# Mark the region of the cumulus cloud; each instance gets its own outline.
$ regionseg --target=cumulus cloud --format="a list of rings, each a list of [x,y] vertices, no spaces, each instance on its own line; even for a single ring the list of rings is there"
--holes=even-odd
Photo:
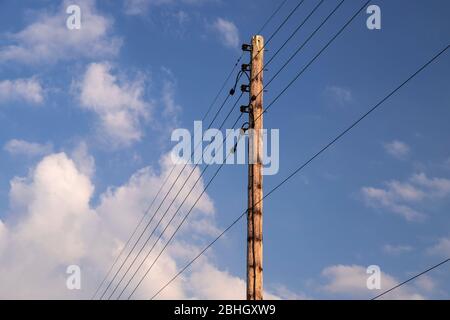
[[[386,188],[362,187],[361,192],[368,206],[382,208],[402,216],[409,221],[419,221],[424,219],[426,215],[414,207],[421,204],[428,200],[435,200],[450,195],[450,180],[443,178],[430,178],[424,173],[418,173],[409,178],[408,182],[402,182],[394,180],[385,183]]]
[[[146,168],[135,174],[126,185],[108,191],[101,196],[100,204],[95,208],[90,205],[94,187],[89,177],[81,172],[74,161],[65,154],[61,153],[47,156],[34,168],[27,178],[14,178],[11,183],[10,199],[11,203],[11,221],[7,219],[2,226],[0,236],[7,237],[8,246],[0,253],[0,296],[6,298],[55,298],[86,297],[93,292],[93,287],[99,283],[102,274],[106,273],[108,265],[125,241],[152,195],[157,192],[157,187],[168,172],[168,161],[164,159],[162,176],[156,175],[151,168]],[[142,297],[148,298],[153,291],[177,271],[176,254],[168,254],[154,271],[158,273],[148,287],[143,289]],[[71,264],[78,264],[82,269],[84,289],[78,293],[68,291],[65,287],[65,268]],[[207,195],[200,203],[196,214],[212,218],[213,205]],[[184,291],[181,283],[168,290],[168,297],[184,297]],[[202,184],[194,192],[198,196]]]
[[[394,141],[386,143],[383,145],[386,152],[390,155],[397,159],[405,159],[409,154],[411,150],[409,146],[405,143],[401,141],[397,140],[394,140]]]
[[[24,102],[32,104],[41,104],[44,100],[44,91],[40,82],[35,78],[25,78],[27,79],[4,80],[0,82],[0,104],[15,101]]]
[[[7,62],[11,61],[29,64],[48,63],[53,63],[62,60],[67,60],[86,57],[88,58],[108,56],[117,54],[122,42],[120,38],[111,36],[113,20],[105,17],[99,14],[96,9],[94,0],[80,0],[75,3],[81,7],[81,18],[82,22],[80,30],[69,30],[66,26],[66,20],[68,16],[66,13],[66,8],[73,3],[67,0],[62,2],[56,11],[49,11],[42,13],[36,13],[36,18],[33,22],[17,33],[7,34],[8,43],[0,48],[0,62]]]
[[[228,20],[221,18],[217,18],[212,25],[213,30],[219,35],[224,45],[231,48],[237,48],[240,42],[239,31],[236,25],[232,22]]]
[[[246,300],[246,284],[244,280],[225,271],[220,270],[208,262],[204,262],[193,268],[195,269],[191,274],[189,280],[192,286],[190,289],[192,297],[195,299],[222,300]],[[281,298],[289,300],[303,299],[303,296],[298,295],[283,286],[277,286],[274,291],[275,293],[264,291],[264,300],[280,300]]]
[[[393,287],[399,283],[395,278],[388,274],[381,272],[381,290],[369,290],[367,287],[367,280],[370,275],[366,273],[366,268],[358,265],[334,265],[326,268],[322,271],[322,276],[327,279],[327,283],[321,288],[326,292],[347,297],[365,299],[373,297],[380,293]],[[403,286],[384,296],[383,299],[396,300],[394,299],[409,300],[420,300],[425,299],[423,295],[417,293],[417,289],[410,286]]]
[[[71,158],[74,162],[81,173],[91,177],[95,174],[95,160],[93,156],[89,154],[87,143],[84,141],[79,142],[71,153]]]
[[[113,71],[111,65],[104,63],[93,63],[88,66],[83,78],[78,85],[80,92],[80,102],[82,107],[95,113],[99,119],[99,132],[104,139],[115,146],[128,146],[134,142],[138,141],[143,137],[143,133],[140,122],[148,120],[151,108],[151,104],[145,101],[143,97],[145,89],[144,84],[144,79],[141,77],[131,81],[125,80],[119,81],[118,77],[112,73]]]
[[[97,205],[91,204],[95,187],[89,175],[83,173],[79,161],[75,161],[64,153],[45,156],[26,177],[16,177],[11,181],[10,198],[10,212],[0,225],[0,298],[70,299],[90,298],[93,293],[131,233],[160,186],[173,167],[169,156],[162,157],[160,175],[151,167],[142,168],[122,186],[111,188],[101,194]],[[144,281],[133,298],[148,299],[179,271],[185,263],[201,250],[211,233],[193,225],[200,221],[215,226],[214,205],[208,195],[204,194],[192,213],[192,219],[188,219],[171,245],[148,275],[149,281]],[[199,260],[160,295],[160,299],[185,299],[189,298],[210,299],[243,299],[245,294],[244,280],[214,266],[211,250]],[[82,290],[69,291],[66,287],[66,268],[70,265],[77,265],[81,267]],[[160,250],[174,229],[170,228],[156,247],[126,293],[129,293]],[[175,227],[205,187],[201,178],[192,195],[174,221]],[[190,189],[201,173],[197,168],[186,188]],[[157,233],[161,232],[173,211],[163,221]],[[157,202],[161,200],[169,187],[165,187]],[[137,258],[135,266],[142,261],[143,255]],[[181,180],[174,186],[175,190],[181,186]],[[176,200],[174,208],[181,204],[181,200]],[[167,200],[172,200],[175,194],[171,193]],[[155,218],[162,218],[162,211]],[[269,294],[269,298],[280,298]],[[179,165],[174,171],[181,170]],[[150,243],[157,240],[153,238]]]
[[[199,297],[207,297],[212,300],[225,299],[229,300],[238,298],[236,299],[244,300],[246,295],[246,285],[244,280],[238,277],[233,276],[227,272],[221,271],[210,265],[206,264],[196,270],[192,275],[191,279],[194,286],[192,289],[198,293]],[[205,273],[211,276],[209,277],[204,277]],[[206,283],[211,281],[213,283]]]
[[[33,142],[29,142],[24,140],[13,139],[9,141],[4,145],[4,150],[12,155],[31,156],[29,157],[40,156],[45,155],[51,153],[53,149],[53,147],[51,143],[42,144]]]

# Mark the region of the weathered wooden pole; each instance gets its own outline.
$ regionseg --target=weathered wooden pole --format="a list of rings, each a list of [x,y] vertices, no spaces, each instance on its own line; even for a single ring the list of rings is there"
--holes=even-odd
[[[251,61],[250,99],[249,118],[249,163],[248,206],[248,223],[247,230],[248,234],[247,249],[247,300],[263,300],[263,200],[262,158],[263,154],[263,95],[264,43],[264,38],[258,34],[252,38]]]

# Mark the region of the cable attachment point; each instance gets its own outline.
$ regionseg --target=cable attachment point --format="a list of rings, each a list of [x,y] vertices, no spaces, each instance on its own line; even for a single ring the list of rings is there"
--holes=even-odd
[[[242,72],[250,72],[251,68],[250,69],[250,64],[242,64],[241,68]]]
[[[244,92],[250,92],[250,87],[251,86],[247,85],[243,84],[245,85],[241,85],[241,91]]]
[[[251,52],[252,48],[252,46],[248,44],[243,44],[242,46],[242,50],[244,51]]]
[[[241,126],[240,131],[241,135],[243,135],[249,130],[250,126],[249,122],[246,122]]]
[[[242,105],[240,108],[240,112],[243,113],[250,113],[250,106],[246,105]]]
[[[250,124],[247,122],[243,124],[240,129],[240,134],[235,143],[233,147],[230,151],[232,153],[230,154],[235,154],[237,150],[238,144],[243,136],[245,135],[245,132],[249,130]]]

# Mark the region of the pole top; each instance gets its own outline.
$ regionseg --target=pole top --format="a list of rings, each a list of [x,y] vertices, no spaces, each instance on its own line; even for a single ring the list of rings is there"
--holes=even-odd
[[[255,48],[260,49],[264,47],[264,37],[261,35],[256,35],[252,37],[252,44]]]

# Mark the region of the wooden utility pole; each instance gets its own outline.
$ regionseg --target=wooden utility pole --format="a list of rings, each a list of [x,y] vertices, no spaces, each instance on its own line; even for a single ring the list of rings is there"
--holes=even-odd
[[[247,300],[263,300],[263,223],[262,219],[263,209],[263,190],[262,167],[263,145],[263,89],[264,49],[264,38],[259,35],[252,37],[251,58],[250,104],[249,113],[249,166],[248,189],[248,223],[247,230],[248,234],[247,249]]]

